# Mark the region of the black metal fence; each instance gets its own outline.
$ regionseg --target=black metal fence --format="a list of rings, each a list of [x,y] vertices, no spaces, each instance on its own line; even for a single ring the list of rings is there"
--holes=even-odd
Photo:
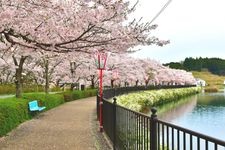
[[[120,106],[116,105],[116,101],[114,98],[114,105],[110,102],[103,100],[103,127],[105,132],[113,143],[114,149],[129,150],[127,149],[132,150],[147,149],[150,145],[150,117],[147,116]]]
[[[149,90],[164,89],[178,88],[193,87],[197,85],[158,85],[156,86],[141,86],[127,87],[111,88],[104,90],[103,95],[104,98],[107,99],[112,98],[112,97],[124,94],[126,94],[137,91]]]
[[[161,147],[161,149],[180,150],[224,150],[225,148],[225,141],[220,140],[203,134],[184,128],[170,123],[159,120],[158,119],[155,123],[157,124],[157,132],[158,136],[157,141],[157,147]]]
[[[152,113],[150,117],[144,114],[130,110],[116,104],[116,100],[115,97],[111,103],[108,99],[113,97],[115,94],[115,90],[110,89],[104,91],[103,106],[103,127],[104,131],[107,135],[111,141],[114,149],[123,150],[216,150],[225,149],[225,141],[220,140],[184,128],[158,119],[156,113],[156,109],[151,109]],[[117,91],[118,95],[130,92],[127,87],[126,90],[125,91],[123,87],[121,91]],[[134,91],[138,88],[134,88],[132,90]]]
[[[143,86],[127,87],[111,88],[110,90],[110,88],[103,91],[103,99],[106,100],[107,100],[115,96],[122,95],[122,94],[126,94],[137,91],[150,90],[163,89],[176,88],[193,87],[196,85],[159,85],[157,86]],[[97,113],[97,117],[99,117],[99,101],[100,99],[98,95],[97,97],[97,101],[96,105],[97,111],[96,109]]]

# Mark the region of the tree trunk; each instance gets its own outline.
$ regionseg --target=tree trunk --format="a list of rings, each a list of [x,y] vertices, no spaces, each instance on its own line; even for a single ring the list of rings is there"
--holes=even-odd
[[[48,60],[45,60],[45,93],[49,93],[49,64]]]
[[[127,87],[129,85],[127,81],[124,82],[125,87]]]
[[[95,76],[91,77],[91,87],[93,90],[95,86],[94,77]]]
[[[147,88],[149,81],[149,80],[145,80],[145,85]]]
[[[71,83],[70,89],[72,92],[75,86],[75,84],[73,83]]]
[[[56,86],[59,87],[61,86],[59,84],[61,80],[57,80],[56,82]]]
[[[21,95],[22,93],[22,68],[17,68],[16,71],[16,82],[15,80],[16,88],[16,97],[19,98],[23,95]]]
[[[12,58],[13,56],[13,60],[16,67],[17,65],[15,77],[16,93],[16,97],[19,98],[22,96],[22,74],[24,61],[26,60],[27,56],[21,56],[19,64],[18,64],[17,60],[14,56],[13,54]]]
[[[114,80],[111,80],[111,88],[114,88]]]
[[[36,78],[34,79],[36,86],[36,91],[39,92],[38,81]]]
[[[139,80],[136,80],[136,86],[138,86],[138,84]]]
[[[7,74],[6,81],[6,83],[9,83],[9,78],[10,74]]]

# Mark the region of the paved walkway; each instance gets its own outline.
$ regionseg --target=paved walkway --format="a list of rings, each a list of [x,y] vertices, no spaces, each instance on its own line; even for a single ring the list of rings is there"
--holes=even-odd
[[[0,149],[3,150],[93,150],[98,149],[98,143],[94,134],[93,127],[93,117],[95,113],[95,105],[96,107],[95,99],[97,98],[93,97],[66,103],[58,107],[40,114],[36,118],[26,122],[22,124],[17,128],[9,134],[9,136],[0,139]]]

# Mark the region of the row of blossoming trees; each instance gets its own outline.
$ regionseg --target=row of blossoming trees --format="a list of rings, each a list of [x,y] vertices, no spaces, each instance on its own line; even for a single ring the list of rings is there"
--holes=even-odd
[[[170,68],[163,66],[158,62],[150,59],[138,59],[126,56],[123,54],[118,55],[113,54],[108,58],[107,69],[104,75],[104,85],[113,87],[114,86],[123,86],[154,85],[177,85],[194,84],[195,80],[192,75],[192,74],[183,70],[170,69]],[[82,84],[90,85],[92,87],[96,87],[98,80],[98,72],[94,63],[92,56],[88,54],[84,54],[79,57],[74,57],[69,59],[70,55],[63,59],[61,59],[61,56],[54,56],[54,59],[48,58],[38,60],[32,59],[28,59],[24,64],[22,76],[23,75],[31,80],[30,81],[39,85],[45,85],[47,91],[50,83],[52,83],[55,85],[59,85],[59,83],[69,83],[82,82]],[[7,59],[7,62],[2,60],[1,58],[2,62],[0,67],[1,71],[1,76],[0,80],[4,83],[11,83],[15,81],[16,69],[12,59]],[[73,69],[72,71],[71,64],[75,61]]]
[[[192,82],[192,76],[186,72],[171,70],[162,66],[157,62],[149,60],[141,60],[125,57],[124,53],[135,51],[135,46],[140,45],[149,45],[154,44],[162,46],[170,42],[161,40],[149,34],[152,30],[156,29],[157,25],[153,25],[147,22],[145,23],[138,19],[127,19],[135,10],[137,4],[131,4],[127,1],[121,0],[30,0],[0,0],[0,69],[1,73],[0,80],[3,84],[13,82],[16,86],[16,96],[20,98],[22,88],[23,76],[38,84],[44,84],[47,93],[50,82],[59,83],[60,81],[77,82],[81,80],[89,81],[93,87],[97,81],[97,75],[96,70],[91,59],[93,51],[97,50],[108,51],[118,55],[109,59],[108,67],[111,71],[117,69],[119,73],[119,77],[114,77],[108,73],[106,75],[107,81],[111,84],[120,84],[124,82],[132,84],[136,84],[153,82],[157,83],[164,82],[174,82],[182,84]],[[69,67],[75,62],[73,70]]]

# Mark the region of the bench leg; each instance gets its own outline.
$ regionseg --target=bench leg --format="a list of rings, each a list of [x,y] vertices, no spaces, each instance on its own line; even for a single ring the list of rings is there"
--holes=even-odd
[[[37,115],[38,113],[38,111],[30,111],[31,116],[33,117]]]

